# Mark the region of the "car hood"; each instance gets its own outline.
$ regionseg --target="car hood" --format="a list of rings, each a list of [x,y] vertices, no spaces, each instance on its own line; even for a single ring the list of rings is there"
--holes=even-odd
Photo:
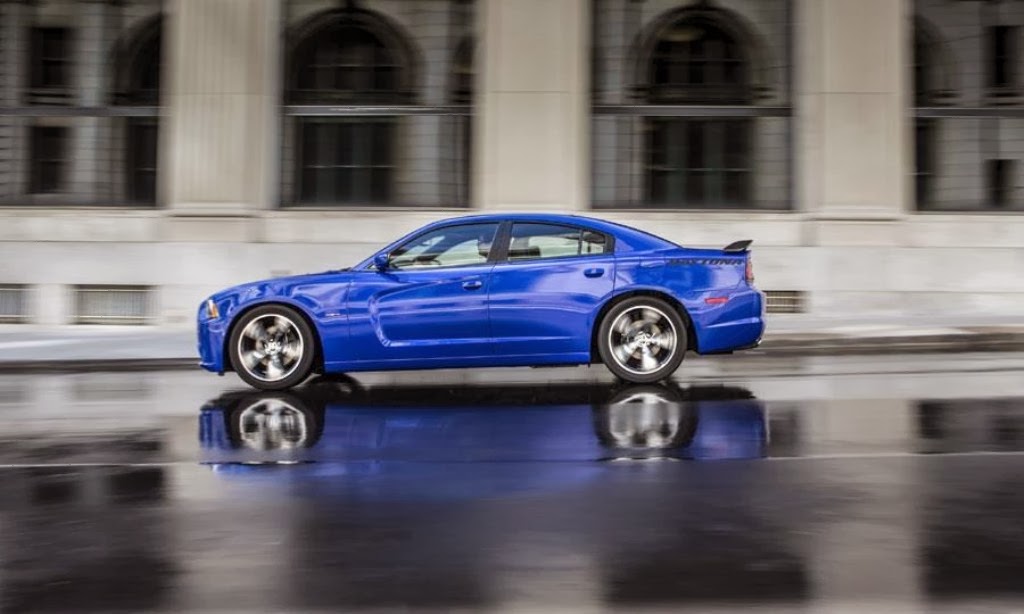
[[[230,301],[234,303],[244,303],[257,298],[272,296],[290,297],[317,286],[328,283],[333,285],[346,284],[351,280],[353,273],[346,269],[310,273],[278,277],[244,283],[221,290],[211,297],[215,302]]]

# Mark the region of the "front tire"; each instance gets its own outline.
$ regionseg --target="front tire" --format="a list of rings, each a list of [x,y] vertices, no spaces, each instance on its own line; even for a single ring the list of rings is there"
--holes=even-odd
[[[306,379],[311,371],[315,354],[315,341],[313,333],[303,317],[294,309],[279,305],[269,305],[254,309],[246,314],[234,325],[229,342],[229,351],[234,369],[241,379],[251,386],[261,390],[282,390],[293,387]]]
[[[663,300],[647,296],[637,296],[618,303],[607,313],[601,322],[598,335],[598,349],[603,362],[612,373],[626,381],[636,383],[650,383],[667,379],[675,372],[683,360],[687,347],[687,334],[685,324],[675,308]]]

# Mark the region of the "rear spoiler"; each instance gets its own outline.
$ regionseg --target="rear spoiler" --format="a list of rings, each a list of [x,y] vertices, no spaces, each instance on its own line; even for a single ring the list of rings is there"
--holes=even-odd
[[[749,247],[753,241],[751,240],[742,240],[731,243],[722,250],[727,253],[740,253],[748,251]]]

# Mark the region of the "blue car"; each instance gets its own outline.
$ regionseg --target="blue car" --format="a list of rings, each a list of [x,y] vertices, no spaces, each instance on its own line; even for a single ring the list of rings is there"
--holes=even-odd
[[[232,370],[253,387],[268,390],[288,389],[302,382],[312,373],[336,373],[402,369],[603,364],[620,379],[638,384],[664,380],[676,371],[688,350],[701,354],[728,353],[758,345],[764,330],[764,297],[754,286],[749,241],[739,241],[720,250],[690,249],[627,226],[581,216],[544,214],[491,214],[437,221],[400,239],[350,269],[270,279],[231,287],[203,301],[198,314],[198,342],[202,368],[222,374]]]

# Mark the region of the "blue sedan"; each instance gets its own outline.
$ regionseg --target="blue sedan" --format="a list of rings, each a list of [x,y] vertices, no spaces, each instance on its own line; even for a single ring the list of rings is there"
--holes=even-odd
[[[399,239],[352,268],[259,281],[229,288],[203,301],[198,314],[198,341],[202,368],[219,373],[233,370],[253,388],[283,390],[303,382],[310,374],[406,369],[601,364],[628,382],[647,383],[666,379],[676,371],[688,350],[701,354],[726,353],[758,345],[764,330],[764,297],[754,286],[748,241],[739,241],[719,250],[684,248],[662,238],[623,225],[579,216],[546,214],[512,214],[463,217],[436,222]]]

